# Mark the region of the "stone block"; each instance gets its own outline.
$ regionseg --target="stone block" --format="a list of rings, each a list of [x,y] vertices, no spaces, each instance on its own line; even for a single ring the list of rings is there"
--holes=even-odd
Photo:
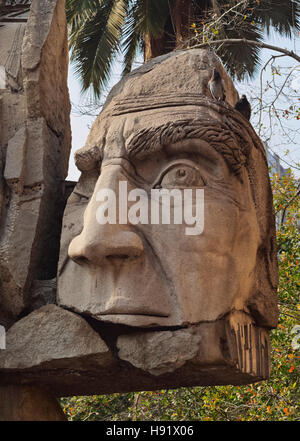
[[[9,140],[7,148],[6,159],[4,173],[4,177],[8,184],[13,183],[17,183],[19,193],[23,190],[24,171],[25,157],[26,153],[27,137],[26,127],[22,126],[16,133],[13,137]]]
[[[90,357],[98,359],[99,367],[108,365],[112,362],[113,358],[105,343],[101,339],[99,335],[93,330],[83,318],[78,315],[65,310],[54,305],[46,305],[30,314],[13,325],[8,331],[6,337],[6,350],[0,351],[0,369],[7,369],[12,370],[19,369],[40,368],[47,365],[47,369],[56,369],[63,366],[73,369],[79,366],[84,366],[85,361]]]

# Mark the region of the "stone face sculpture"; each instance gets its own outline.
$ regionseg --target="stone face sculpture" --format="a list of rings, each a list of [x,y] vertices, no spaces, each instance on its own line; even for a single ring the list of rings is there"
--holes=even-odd
[[[250,125],[231,107],[205,97],[207,80],[216,59],[202,51],[171,56],[152,67],[149,73],[139,70],[121,86],[122,90],[111,98],[94,125],[86,145],[76,156],[78,166],[82,169],[81,179],[69,201],[65,213],[59,281],[59,304],[104,321],[142,327],[153,326],[176,326],[216,320],[233,310],[239,310],[254,315],[258,325],[270,327],[276,325],[276,260],[271,200],[264,149]],[[127,182],[128,190],[138,186],[148,191],[158,185],[162,188],[205,188],[205,230],[200,236],[188,236],[184,234],[185,225],[153,225],[149,224],[99,225],[95,214],[98,207],[97,192],[103,188],[109,188],[119,193],[119,181]],[[232,105],[236,99],[236,93],[227,76],[227,101]],[[187,75],[186,70],[190,70],[190,82],[182,82]],[[170,72],[166,91],[165,71]],[[193,61],[191,68],[185,68]]]
[[[264,148],[249,123],[233,107],[239,96],[216,56],[202,49],[159,57],[133,72],[113,89],[100,115],[93,126],[85,147],[76,153],[76,162],[82,173],[80,180],[68,202],[64,216],[58,284],[58,304],[102,322],[140,328],[187,327],[207,322],[214,323],[236,314],[242,315],[241,328],[250,324],[267,329],[276,326],[277,316],[276,292],[277,280],[277,267],[272,199]],[[124,209],[124,197],[120,205],[120,182],[126,183],[128,192],[136,187],[149,194],[152,188],[169,189],[204,188],[204,208],[205,226],[202,234],[189,236],[184,233],[186,225],[153,225],[150,220],[134,225],[128,222],[100,225],[97,221],[97,211],[100,205],[99,190],[108,189],[115,191],[119,211]],[[207,85],[214,67],[219,70],[225,85],[227,103],[217,102],[211,98]],[[144,341],[140,350],[145,355],[147,346]],[[178,348],[186,345],[186,340]]]
[[[7,330],[7,349],[0,352],[0,385],[38,386],[57,396],[133,391],[196,385],[243,384],[261,380],[269,377],[269,330],[277,324],[277,267],[272,197],[264,148],[249,122],[234,108],[238,95],[231,80],[213,52],[202,50],[174,52],[154,59],[132,72],[113,88],[92,128],[85,146],[74,157],[82,175],[68,200],[64,211],[57,278],[57,293],[56,304],[43,305],[42,296],[31,296],[28,302],[31,310]],[[216,101],[210,94],[208,84],[214,68],[220,73],[225,88],[226,102]],[[152,199],[161,211],[169,202],[160,195],[168,192],[174,196],[170,201],[170,222],[152,217]],[[185,212],[185,200],[174,200],[179,193],[185,195],[184,190],[191,190],[198,194],[204,216],[197,212],[197,200],[187,206],[194,211]],[[43,280],[35,277],[31,285],[37,291],[44,287]],[[47,291],[52,299],[55,288],[54,281],[47,280]],[[112,197],[110,206],[102,197],[105,192]],[[181,209],[181,223],[171,217]],[[109,212],[115,222],[102,222]]]

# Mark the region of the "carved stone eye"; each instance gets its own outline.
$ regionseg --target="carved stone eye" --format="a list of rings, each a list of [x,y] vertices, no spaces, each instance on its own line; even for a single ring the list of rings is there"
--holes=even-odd
[[[179,164],[166,171],[162,178],[160,183],[160,187],[167,188],[171,188],[182,187],[186,188],[197,187],[203,187],[205,184],[199,172],[196,168],[181,164]]]

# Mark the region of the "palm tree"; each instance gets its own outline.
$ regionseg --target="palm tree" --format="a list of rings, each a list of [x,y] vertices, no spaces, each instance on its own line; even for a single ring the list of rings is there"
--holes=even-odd
[[[118,54],[122,53],[124,62],[123,74],[129,73],[138,50],[143,50],[145,62],[153,57],[169,52],[177,48],[190,46],[200,39],[217,39],[243,38],[262,42],[264,30],[269,31],[271,27],[283,35],[291,37],[293,31],[300,29],[300,0],[284,0],[284,7],[281,0],[66,0],[67,19],[69,26],[69,43],[71,51],[71,59],[75,65],[75,71],[81,80],[83,92],[92,86],[95,96],[99,97],[102,89],[108,82],[113,61]],[[253,75],[259,62],[259,48],[252,46],[226,45],[219,55],[232,76],[241,79],[247,74]],[[209,38],[203,30],[209,30]]]

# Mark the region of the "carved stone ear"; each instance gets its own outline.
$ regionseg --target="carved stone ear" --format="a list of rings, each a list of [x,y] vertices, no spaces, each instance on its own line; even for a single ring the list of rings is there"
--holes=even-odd
[[[272,192],[268,174],[268,168],[266,159],[264,155],[264,150],[261,142],[257,139],[258,147],[252,149],[247,166],[257,217],[258,224],[260,229],[261,239],[261,245],[257,253],[256,276],[256,286],[253,293],[249,299],[248,306],[255,319],[257,324],[264,327],[273,328],[277,326],[278,314],[277,298],[278,276],[278,268],[276,242],[276,234]]]
[[[247,305],[256,324],[258,326],[269,328],[276,328],[278,320],[277,291],[277,284],[274,286],[270,278],[270,271],[274,270],[274,259],[271,260],[269,254],[269,250],[260,247],[257,254],[257,260],[255,272],[255,285],[249,299],[248,300]],[[273,283],[276,275],[273,272]]]

